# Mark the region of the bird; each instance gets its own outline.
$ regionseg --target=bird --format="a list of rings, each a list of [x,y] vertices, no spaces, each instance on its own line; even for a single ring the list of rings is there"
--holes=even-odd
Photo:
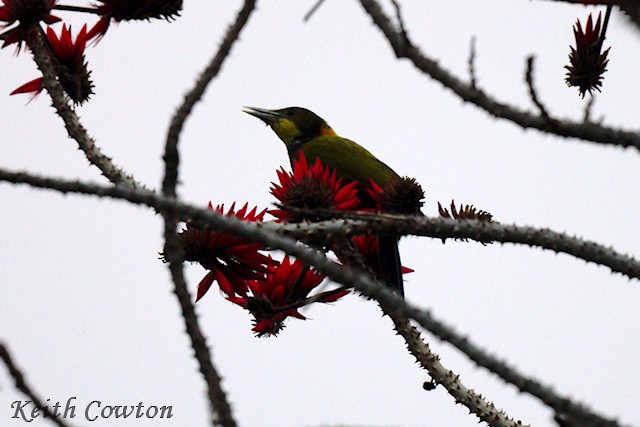
[[[318,158],[325,165],[335,170],[337,175],[347,181],[358,181],[360,199],[372,201],[366,190],[371,180],[383,188],[392,180],[401,178],[394,170],[358,143],[338,135],[325,120],[310,110],[300,107],[289,107],[281,109],[268,109],[253,107],[244,107],[242,111],[259,119],[271,128],[285,145],[292,165],[302,152],[311,165]],[[378,237],[379,247],[379,271],[391,289],[397,291],[400,296],[404,297],[402,270],[397,236],[381,233]]]

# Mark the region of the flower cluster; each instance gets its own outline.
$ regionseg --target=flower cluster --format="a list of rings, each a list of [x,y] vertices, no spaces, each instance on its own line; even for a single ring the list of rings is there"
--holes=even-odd
[[[276,335],[284,326],[284,320],[288,317],[293,317],[303,320],[307,319],[298,309],[313,302],[327,303],[336,301],[350,292],[348,290],[339,288],[331,291],[326,291],[309,298],[309,294],[323,282],[324,276],[306,266],[299,260],[293,261],[286,255],[281,263],[270,265],[266,277],[246,282],[252,294],[246,295],[227,296],[228,300],[251,312],[254,318],[254,325],[252,329],[258,337]]]
[[[322,164],[321,159],[317,158],[311,167],[302,151],[293,164],[293,173],[288,173],[282,167],[277,173],[280,184],[272,183],[271,193],[278,199],[283,208],[268,211],[280,221],[296,222],[306,219],[315,219],[314,211],[319,209],[346,210],[356,210],[360,204],[360,200],[358,196],[357,182],[343,183],[342,178],[337,177],[336,171]]]
[[[199,227],[188,222],[186,228],[179,233],[184,252],[185,261],[196,262],[209,271],[198,285],[196,301],[202,298],[216,280],[222,292],[229,296],[246,295],[248,290],[247,281],[264,278],[268,270],[267,266],[275,263],[272,259],[260,252],[265,249],[264,244],[248,242],[245,238],[228,233],[221,232],[205,227]],[[224,205],[217,205],[214,211],[227,216],[232,216],[244,221],[262,221],[266,211],[257,212],[257,207],[248,212],[248,203],[236,212],[234,203],[225,214]],[[214,210],[210,202],[209,209]]]
[[[423,205],[424,192],[420,184],[413,178],[405,177],[399,178],[392,178],[383,188],[374,181],[370,179],[370,186],[367,190],[370,198],[375,202],[377,210],[388,213],[410,215],[420,214],[420,210]]]
[[[54,65],[60,83],[69,97],[74,103],[79,104],[87,100],[92,93],[92,83],[89,77],[90,73],[87,69],[84,54],[85,47],[90,38],[87,33],[87,28],[85,24],[74,40],[72,36],[71,28],[63,24],[60,38],[51,27],[47,28],[46,35],[53,53]],[[35,98],[43,89],[43,78],[41,77],[24,84],[11,92],[11,95],[22,93],[32,93]]]
[[[52,68],[67,96],[76,104],[80,104],[88,100],[93,88],[85,60],[84,51],[88,41],[99,39],[104,36],[112,20],[117,22],[125,20],[148,20],[156,18],[171,19],[177,17],[182,8],[182,0],[99,0],[99,4],[91,4],[87,7],[77,6],[67,6],[63,9],[100,16],[98,22],[89,29],[84,25],[74,40],[70,26],[63,25],[59,37],[50,26],[46,31],[46,40],[43,49],[47,49]],[[9,28],[0,35],[4,41],[2,47],[17,44],[19,52],[25,42],[31,49],[37,34],[42,31],[40,22],[50,25],[60,21],[60,18],[50,13],[57,8],[56,0],[0,0],[0,28]],[[15,90],[10,94],[31,93],[34,97],[43,90],[43,79],[39,78],[26,83]]]
[[[17,42],[19,49],[23,41],[31,37],[34,25],[41,21],[49,25],[53,24],[61,20],[50,13],[56,2],[55,0],[3,0],[3,4],[0,7],[0,22],[3,22],[0,28],[5,28],[13,25],[17,22],[18,24],[1,35],[4,39],[3,48]]]
[[[440,216],[444,218],[455,219],[460,221],[465,220],[477,220],[481,222],[494,222],[492,214],[483,210],[479,210],[472,205],[462,205],[456,210],[455,200],[452,200],[450,205],[451,213],[447,208],[443,208],[439,201],[438,204],[438,209]],[[492,241],[480,241],[484,245],[492,243]],[[466,241],[468,240],[462,237],[461,241]],[[447,240],[446,239],[442,239],[443,243]]]
[[[324,276],[306,267],[299,260],[291,261],[287,256],[281,263],[261,252],[267,249],[262,243],[253,243],[240,236],[189,223],[179,234],[184,253],[185,261],[196,262],[209,271],[197,286],[196,301],[200,300],[216,281],[228,300],[250,311],[254,318],[254,330],[258,336],[274,335],[282,329],[284,320],[288,317],[305,318],[297,309],[313,302],[327,303],[335,301],[349,292],[345,290],[323,292],[310,299],[309,294],[323,281]],[[213,206],[209,202],[209,209],[227,216],[233,216],[240,220],[254,222],[263,220],[266,210],[259,211],[255,207],[249,211],[247,203],[237,211],[234,204],[225,212],[224,205]]]
[[[575,48],[571,47],[571,51],[569,55],[570,65],[564,66],[568,70],[566,80],[567,86],[577,86],[583,98],[588,90],[590,93],[594,90],[600,91],[604,72],[608,63],[607,57],[609,52],[609,47],[602,53],[602,46],[604,39],[606,28],[601,29],[601,15],[599,14],[595,26],[590,13],[584,31],[578,20],[574,29],[574,33],[576,44]]]
[[[290,317],[306,319],[299,309],[313,303],[328,303],[337,301],[350,291],[342,287],[320,292],[316,289],[324,282],[324,276],[305,265],[302,261],[285,256],[280,262],[262,252],[269,249],[262,244],[250,242],[243,237],[187,222],[186,227],[179,233],[185,260],[198,263],[209,271],[198,284],[196,301],[200,300],[216,281],[227,300],[249,311],[253,317],[253,330],[259,337],[276,335],[283,329],[285,320]],[[376,197],[384,199],[386,190],[376,186],[359,190],[357,182],[344,182],[334,170],[317,159],[310,165],[302,153],[293,164],[293,170],[290,174],[281,168],[277,173],[280,182],[272,185],[271,192],[283,206],[279,209],[268,211],[275,217],[277,222],[306,220],[314,220],[314,210],[356,210],[362,207],[359,191],[375,193]],[[349,252],[371,269],[374,274],[379,274],[379,245],[377,235],[361,235],[352,238],[346,249],[324,242],[317,244],[340,255],[342,264],[352,264]],[[234,204],[226,212],[222,204],[214,208],[210,202],[208,208],[226,216],[234,216],[239,220],[252,222],[263,221],[267,210],[249,209],[247,204],[237,211]],[[408,187],[405,183],[388,186],[397,193],[408,193],[397,189]],[[414,270],[403,267],[403,274]]]

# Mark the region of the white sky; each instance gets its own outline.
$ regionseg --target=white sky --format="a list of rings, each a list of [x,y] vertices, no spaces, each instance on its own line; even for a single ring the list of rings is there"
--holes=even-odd
[[[186,126],[181,143],[181,198],[197,204],[247,201],[265,208],[273,201],[268,190],[277,168],[288,163],[282,143],[260,122],[240,111],[243,105],[273,108],[302,105],[324,117],[338,133],[361,143],[401,174],[417,177],[427,191],[425,213],[436,215],[436,201],[473,203],[502,222],[547,227],[611,245],[621,252],[639,255],[635,218],[640,210],[638,152],[559,138],[521,129],[467,105],[404,61],[397,61],[387,43],[357,2],[327,1],[307,25],[301,19],[315,1],[262,1],[224,66]],[[162,219],[151,211],[116,202],[0,184],[0,333],[37,392],[55,403],[76,395],[79,408],[95,399],[111,405],[173,405],[174,417],[169,421],[108,420],[90,425],[144,426],[149,425],[205,426],[208,421],[204,389],[179,312],[166,266],[160,262]],[[639,422],[640,290],[636,282],[566,255],[510,245],[446,242],[423,238],[405,238],[401,246],[404,264],[415,269],[405,286],[407,297],[493,352],[560,391],[627,423]],[[306,312],[311,321],[290,320],[278,338],[254,339],[248,314],[212,290],[196,307],[239,423],[244,426],[361,425],[390,426],[475,426],[478,420],[439,387],[430,393],[420,389],[427,376],[414,362],[375,304],[352,295],[332,306],[315,306]],[[102,43],[86,52],[97,93],[78,112],[103,151],[142,182],[158,188],[162,175],[162,151],[169,118],[194,79],[213,54],[242,2],[189,0],[177,22],[125,23],[112,27]],[[593,8],[542,1],[438,2],[403,1],[406,24],[414,41],[459,76],[466,76],[470,37],[477,36],[477,74],[480,85],[503,101],[531,107],[523,81],[526,55],[537,54],[536,84],[551,114],[581,118],[584,101],[563,80],[575,18],[585,19]],[[27,106],[25,96],[8,97],[10,90],[39,75],[28,54],[0,51],[3,74],[0,80],[0,167],[105,183],[96,168],[90,167],[64,130],[45,93]],[[594,117],[605,116],[606,124],[638,129],[640,34],[614,12],[605,46],[613,46],[602,92],[594,107]],[[536,426],[552,426],[551,411],[474,365],[452,347],[425,335],[446,366],[461,375],[461,380],[518,419]],[[11,401],[27,399],[15,390],[5,368],[0,368],[0,425],[24,425],[11,417]],[[191,290],[205,273],[199,266],[187,267]],[[60,13],[78,29],[84,17]],[[29,426],[51,425],[40,420]]]

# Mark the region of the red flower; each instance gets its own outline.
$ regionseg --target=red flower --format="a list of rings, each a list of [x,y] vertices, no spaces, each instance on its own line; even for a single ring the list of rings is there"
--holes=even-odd
[[[424,192],[421,186],[414,178],[406,177],[399,178],[391,178],[383,188],[371,179],[369,181],[370,186],[366,190],[369,196],[374,202],[377,210],[389,213],[410,215],[417,214],[421,214],[420,209],[423,205]]]
[[[298,159],[294,160],[293,173],[288,173],[282,168],[277,171],[280,184],[272,183],[271,192],[283,205],[313,210],[318,208],[344,210],[354,210],[359,206],[360,200],[357,195],[357,181],[342,185],[342,178],[338,178],[335,171],[328,166],[324,166],[319,157],[311,167],[301,151]],[[308,217],[304,215],[298,215],[284,209],[275,209],[268,212],[278,218],[278,222],[285,221],[295,222]]]
[[[4,38],[3,48],[11,44],[16,43],[20,44],[28,38],[35,24],[42,21],[49,25],[61,20],[49,13],[55,4],[56,0],[3,0],[3,5],[0,6],[0,21],[5,21],[0,27],[7,27],[19,21],[19,26],[13,28],[2,34]]]
[[[89,33],[91,37],[99,35],[102,37],[108,29],[111,19],[117,22],[125,20],[148,20],[154,18],[163,18],[169,20],[176,17],[182,9],[182,0],[97,0],[101,3],[95,5],[97,11],[102,17]]]
[[[358,235],[352,237],[352,241],[356,249],[362,257],[363,261],[367,267],[371,268],[374,274],[379,275],[380,273],[379,250],[379,246],[378,237],[375,235]],[[401,266],[402,274],[407,274],[415,271],[409,267]],[[345,260],[342,260],[346,264]]]
[[[228,233],[219,232],[208,228],[201,228],[187,222],[186,228],[179,234],[184,248],[186,261],[197,262],[210,271],[201,281],[198,286],[196,301],[202,298],[212,285],[213,281],[217,281],[222,292],[230,296],[245,295],[248,289],[246,280],[253,279],[262,279],[268,270],[267,266],[276,262],[258,251],[265,249],[262,243],[250,243],[245,238]],[[262,221],[267,209],[258,213],[255,207],[247,213],[248,203],[236,212],[234,203],[227,212],[225,216],[234,216],[245,221]],[[224,214],[224,205],[219,205],[214,209],[220,213]],[[209,203],[209,209],[213,210],[211,203]]]
[[[292,262],[287,255],[281,263],[269,266],[266,277],[256,280],[251,280],[247,282],[252,295],[236,296],[228,296],[228,300],[250,311],[254,317],[254,325],[252,329],[259,337],[277,334],[284,326],[283,322],[288,317],[293,317],[304,320],[307,318],[299,312],[298,308],[308,304],[305,300],[313,290],[324,280],[324,276],[305,266],[299,259]],[[350,292],[347,290],[334,290],[321,293],[315,302],[327,303],[335,301]]]
[[[573,46],[569,55],[570,65],[564,66],[568,70],[567,76],[565,80],[568,86],[577,86],[583,98],[587,91],[591,92],[594,89],[599,91],[602,84],[603,74],[606,70],[608,62],[607,56],[610,48],[601,53],[605,29],[600,33],[601,21],[601,15],[600,13],[594,27],[591,14],[590,13],[584,31],[578,19],[574,31],[576,46],[574,50]]]
[[[51,27],[47,27],[47,38],[51,47],[58,78],[67,95],[76,103],[81,103],[87,100],[92,92],[92,84],[89,78],[90,72],[87,70],[84,55],[84,51],[86,44],[90,39],[87,33],[86,25],[84,25],[76,37],[74,42],[72,35],[71,27],[64,24],[59,38]],[[22,93],[33,93],[35,98],[43,89],[42,82],[44,78],[40,77],[29,82],[14,90],[11,95]]]

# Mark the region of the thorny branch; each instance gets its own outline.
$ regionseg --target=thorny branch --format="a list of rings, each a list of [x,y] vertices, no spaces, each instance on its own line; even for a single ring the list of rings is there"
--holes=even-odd
[[[102,153],[100,148],[96,146],[95,141],[87,132],[74,109],[70,106],[62,87],[56,76],[53,65],[51,61],[43,32],[38,25],[34,31],[35,37],[29,38],[28,45],[33,54],[34,60],[43,75],[43,85],[51,97],[53,106],[63,121],[70,137],[76,141],[90,163],[98,167],[105,177],[114,184],[123,184],[133,188],[145,188],[143,184],[137,181],[129,174],[113,163],[111,158]]]
[[[402,31],[404,24],[400,23],[397,29],[375,0],[360,0],[361,4],[387,39],[397,58],[408,58],[418,70],[439,82],[459,96],[462,100],[473,103],[495,117],[506,119],[524,128],[532,128],[559,136],[576,138],[597,143],[615,145],[623,147],[634,147],[640,151],[640,132],[627,131],[590,122],[577,121],[549,116],[548,118],[497,100],[485,91],[470,83],[464,82],[442,66],[434,59],[424,54],[409,38],[406,31]]]
[[[32,402],[35,408],[38,408],[43,414],[44,418],[47,418],[60,427],[71,427],[60,416],[56,417],[51,411],[35,393],[27,383],[22,372],[15,364],[5,344],[0,341],[0,359],[3,361],[15,383],[15,387],[29,398]]]
[[[362,234],[364,230],[374,231],[377,227],[364,221],[352,220],[339,220],[305,225],[299,224],[284,226],[277,224],[261,224],[243,222],[234,217],[227,217],[211,210],[196,207],[146,191],[135,190],[119,187],[109,187],[66,180],[40,177],[24,173],[8,172],[0,169],[0,181],[29,184],[34,187],[52,189],[65,193],[69,192],[121,199],[137,204],[147,205],[159,211],[175,211],[182,219],[209,226],[220,231],[242,235],[250,240],[259,241],[274,249],[280,249],[311,265],[334,281],[353,287],[364,295],[376,299],[400,315],[414,319],[422,326],[440,338],[451,343],[468,354],[470,358],[502,377],[505,381],[513,383],[523,391],[533,394],[558,412],[574,415],[583,420],[600,419],[608,425],[614,421],[607,420],[568,399],[558,395],[549,387],[530,379],[486,353],[450,328],[433,318],[430,312],[416,308],[370,278],[354,269],[347,269],[330,261],[321,253],[297,244],[297,240],[276,234],[284,230],[285,234],[316,233],[328,228],[332,234],[339,234],[341,229]],[[446,229],[455,237],[459,233],[466,237],[473,238],[472,229],[497,224],[472,221],[462,222],[444,218],[427,219],[426,223],[432,220],[437,231],[433,237],[442,238]],[[640,273],[640,263],[635,266]],[[575,239],[565,236],[567,240]]]
[[[550,120],[550,116],[546,108],[539,99],[537,92],[534,86],[533,76],[534,72],[534,66],[535,58],[532,54],[531,56],[527,57],[527,65],[525,77],[525,81],[526,81],[531,99],[534,104],[538,109],[541,116],[547,120]]]
[[[174,292],[179,302],[187,333],[191,339],[191,343],[203,377],[207,384],[212,424],[232,427],[237,425],[225,392],[222,387],[222,379],[212,362],[212,356],[204,335],[199,327],[197,314],[184,276],[183,261],[183,251],[176,230],[178,217],[174,211],[162,211],[164,219],[164,231],[165,243],[164,252],[174,284]],[[255,8],[256,0],[246,0],[235,21],[229,28],[216,54],[201,74],[179,108],[173,115],[167,135],[163,159],[165,163],[165,173],[162,185],[162,192],[165,197],[175,200],[178,177],[179,155],[178,146],[182,130],[195,105],[202,97],[208,85],[218,74],[231,49]]]

